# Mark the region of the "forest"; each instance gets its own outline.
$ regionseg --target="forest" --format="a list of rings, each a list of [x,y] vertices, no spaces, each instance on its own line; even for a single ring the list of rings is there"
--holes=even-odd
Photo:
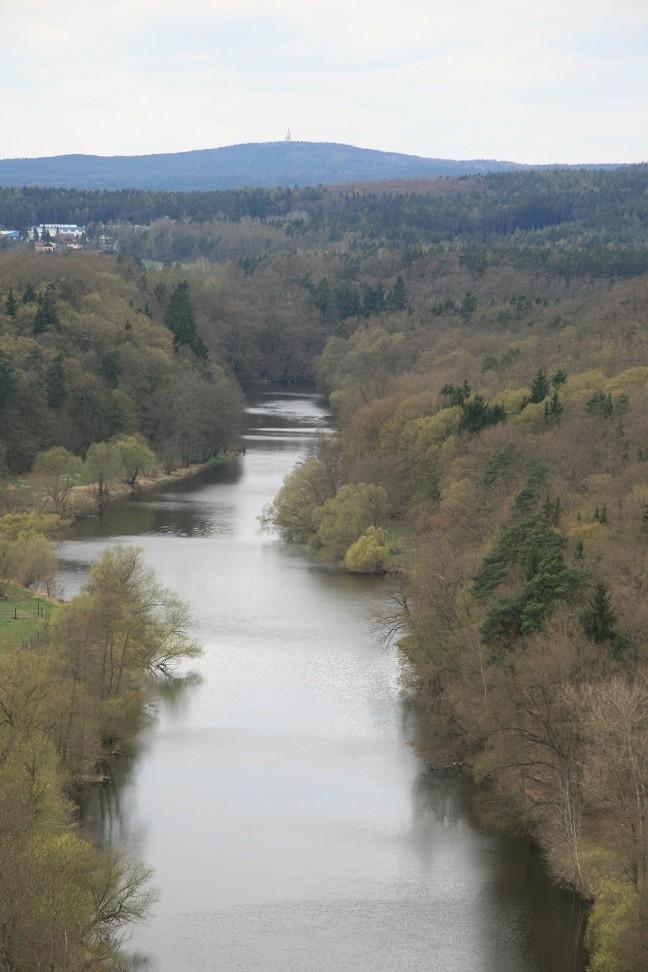
[[[587,934],[591,972],[642,972],[648,964],[648,658],[646,603],[648,520],[648,247],[648,166],[517,173],[409,185],[183,194],[78,192],[74,190],[0,189],[0,222],[21,226],[58,218],[110,227],[120,245],[118,254],[83,252],[41,256],[22,246],[0,253],[0,576],[4,584],[43,590],[51,573],[51,540],[68,517],[91,512],[114,480],[135,481],[156,463],[166,470],[208,461],[236,443],[245,387],[259,381],[315,382],[334,408],[339,432],[296,468],[265,515],[286,537],[348,571],[392,575],[394,592],[385,627],[404,652],[409,690],[437,742],[426,758],[439,765],[461,762],[478,786],[485,816],[538,841],[555,878],[592,905]],[[138,723],[144,674],[160,667],[158,625],[178,625],[177,654],[191,652],[184,611],[165,594],[147,598],[154,580],[133,553],[121,552],[96,566],[86,593],[52,621],[43,640],[0,654],[0,773],[17,807],[0,819],[0,855],[24,854],[16,864],[5,855],[2,868],[21,868],[25,888],[49,887],[62,858],[70,864],[70,902],[85,893],[77,948],[114,956],[118,946],[89,878],[131,864],[96,858],[70,829],[70,781],[89,771],[104,739],[128,735]],[[61,964],[57,930],[67,924],[45,889],[40,897],[25,893],[29,908],[10,895],[0,897],[0,969],[86,968]],[[108,620],[119,628],[108,639],[117,649],[130,620],[111,613],[109,599],[126,585],[127,605],[162,603],[138,633],[142,650],[119,665],[102,657]],[[24,920],[49,930],[32,956],[15,952]],[[35,758],[59,797],[43,805]],[[80,667],[80,630],[96,648]],[[45,689],[53,676],[70,688],[53,699]],[[138,878],[134,912],[145,906],[147,890]]]
[[[57,564],[55,545],[73,518],[95,515],[109,498],[154,477],[224,458],[225,451],[238,442],[243,400],[237,381],[200,341],[186,282],[171,288],[157,321],[148,309],[146,283],[133,261],[93,254],[67,254],[59,263],[23,247],[0,256],[0,688],[0,873],[13,876],[0,887],[0,969],[15,972],[123,968],[119,947],[131,924],[144,919],[155,897],[148,868],[120,853],[98,850],[78,830],[78,795],[109,753],[122,751],[144,723],[155,676],[167,676],[177,659],[196,655],[187,608],[160,586],[137,549],[112,549],[94,566],[84,592],[64,605],[53,596]]]

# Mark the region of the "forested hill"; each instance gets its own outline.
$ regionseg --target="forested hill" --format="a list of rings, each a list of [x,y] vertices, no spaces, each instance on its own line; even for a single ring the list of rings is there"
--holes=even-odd
[[[367,180],[371,181],[465,175],[521,168],[514,163],[482,159],[463,161],[438,159],[367,149],[335,143],[291,142],[245,144],[185,152],[129,156],[66,155],[51,157],[0,160],[0,184],[7,186],[35,185],[98,189],[107,188],[129,188],[183,190],[222,189],[255,186],[306,186]]]

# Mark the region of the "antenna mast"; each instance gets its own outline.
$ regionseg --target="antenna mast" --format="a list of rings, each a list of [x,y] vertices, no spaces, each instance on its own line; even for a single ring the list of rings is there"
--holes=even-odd
[[[288,128],[284,141],[286,142],[290,142],[292,141],[292,137],[291,133],[290,128]]]

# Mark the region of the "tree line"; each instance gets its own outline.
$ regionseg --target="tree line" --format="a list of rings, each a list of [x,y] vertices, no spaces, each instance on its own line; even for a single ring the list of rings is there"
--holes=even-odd
[[[45,972],[94,968],[123,968],[119,948],[133,923],[143,920],[155,899],[149,869],[119,852],[98,849],[80,834],[73,810],[74,787],[93,776],[104,753],[125,746],[142,723],[150,675],[169,671],[176,660],[199,652],[189,633],[189,618],[185,606],[160,586],[136,549],[114,548],[104,553],[93,567],[84,592],[62,607],[29,643],[10,642],[0,650],[0,865],[4,878],[0,885],[0,967],[13,972]],[[46,519],[28,513],[22,517],[0,516],[0,577],[7,578],[33,540],[49,527]],[[0,608],[7,594],[0,591]]]
[[[504,824],[528,832],[540,842],[553,875],[592,905],[587,936],[592,971],[641,972],[648,953],[645,917],[648,900],[648,762],[648,623],[644,601],[648,499],[644,418],[648,404],[648,278],[560,290],[549,276],[525,279],[526,294],[503,298],[512,282],[488,250],[486,266],[466,266],[457,253],[446,253],[432,283],[406,271],[410,311],[365,318],[354,331],[331,335],[318,362],[318,380],[336,412],[340,431],[337,447],[326,441],[288,478],[267,515],[288,539],[304,543],[345,569],[373,573],[388,569],[404,532],[417,547],[394,591],[395,609],[385,621],[407,660],[413,695],[433,733],[436,765],[464,763]],[[463,317],[447,305],[437,315],[424,290],[456,288],[470,278],[475,306]]]

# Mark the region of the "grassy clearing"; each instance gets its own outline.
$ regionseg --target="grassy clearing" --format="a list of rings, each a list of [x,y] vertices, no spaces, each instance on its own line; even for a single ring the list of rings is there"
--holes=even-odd
[[[9,586],[0,601],[0,652],[19,646],[32,640],[60,611],[63,605],[21,587]]]

